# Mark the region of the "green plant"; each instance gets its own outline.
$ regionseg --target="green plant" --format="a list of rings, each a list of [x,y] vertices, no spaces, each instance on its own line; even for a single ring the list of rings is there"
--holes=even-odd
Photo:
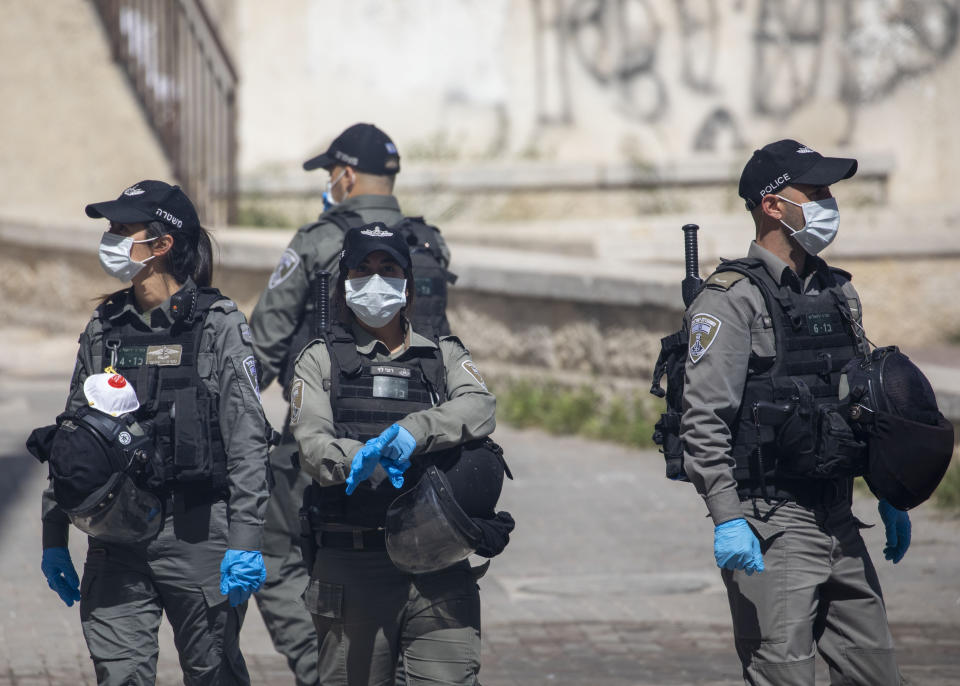
[[[235,224],[241,226],[268,228],[290,228],[293,224],[289,217],[283,212],[267,207],[254,204],[238,206]]]
[[[574,434],[641,447],[652,446],[653,423],[660,412],[652,404],[639,399],[630,402],[618,397],[605,401],[590,387],[570,388],[554,383],[533,383],[526,380],[507,384],[497,390],[499,420],[519,428],[540,427],[556,434]]]

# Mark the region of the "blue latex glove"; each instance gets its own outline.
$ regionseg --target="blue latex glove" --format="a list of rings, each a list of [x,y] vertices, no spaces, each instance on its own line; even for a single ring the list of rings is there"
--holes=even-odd
[[[266,577],[266,572],[262,556],[259,551],[248,551],[229,549],[225,553],[220,568],[221,574],[220,593],[228,596],[231,606],[235,607],[246,601],[252,593],[260,589]]]
[[[49,587],[56,592],[68,607],[81,599],[79,588],[79,579],[67,548],[63,547],[55,547],[43,549],[42,556],[41,569],[47,580]]]
[[[373,473],[379,461],[380,455],[380,446],[376,444],[371,443],[377,439],[371,439],[355,454],[352,460],[351,470],[346,479],[346,491],[347,495],[351,495],[359,484],[370,477]]]
[[[393,424],[377,438],[392,437],[382,449],[380,463],[388,473],[392,484],[396,488],[401,488],[404,482],[403,474],[410,466],[410,457],[416,446],[416,441],[408,430],[397,424]]]
[[[741,569],[745,570],[747,575],[764,571],[764,566],[759,541],[745,519],[739,518],[722,523],[715,528],[715,542],[714,549],[716,562],[718,567],[732,570]]]
[[[902,560],[909,547],[911,539],[911,525],[909,517],[906,512],[896,509],[885,500],[879,500],[878,509],[884,525],[886,534],[886,546],[884,550],[885,558],[895,564]]]

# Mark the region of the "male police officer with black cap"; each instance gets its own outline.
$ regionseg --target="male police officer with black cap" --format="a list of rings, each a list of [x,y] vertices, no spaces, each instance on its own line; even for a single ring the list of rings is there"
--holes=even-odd
[[[323,197],[324,211],[316,221],[300,228],[284,252],[252,314],[250,322],[263,388],[276,378],[285,388],[291,380],[294,362],[302,347],[314,337],[306,320],[311,307],[311,277],[319,270],[329,271],[332,284],[338,275],[338,260],[347,226],[379,222],[392,226],[405,218],[393,193],[395,178],[400,170],[400,157],[394,142],[373,124],[357,123],[338,135],[325,152],[303,163],[304,170],[324,169],[330,176]],[[300,685],[316,683],[317,644],[313,622],[300,597],[309,579],[300,555],[298,514],[304,487],[310,482],[290,464],[297,445],[287,430],[281,443],[270,455],[276,480],[265,523],[263,554],[268,568],[268,580],[256,598],[276,649],[286,657]],[[450,254],[437,233],[437,242],[447,262]]]
[[[825,157],[795,140],[780,140],[755,151],[742,172],[739,189],[757,229],[746,259],[724,262],[706,282],[686,313],[690,333],[681,426],[686,474],[703,497],[715,526],[715,554],[729,597],[738,652],[748,684],[813,684],[815,645],[830,667],[831,682],[877,686],[900,682],[879,581],[850,508],[852,477],[863,472],[864,452],[837,406],[841,371],[847,362],[866,351],[859,300],[847,273],[830,267],[816,255],[836,237],[840,216],[829,186],[856,174],[857,160]],[[909,546],[909,519],[882,500],[879,509],[888,530],[886,556],[896,564]]]

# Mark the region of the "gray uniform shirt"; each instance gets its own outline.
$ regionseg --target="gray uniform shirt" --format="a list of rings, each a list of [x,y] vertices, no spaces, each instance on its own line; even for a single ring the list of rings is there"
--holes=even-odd
[[[776,350],[773,323],[759,288],[738,274],[727,272],[712,276],[687,310],[685,317],[689,328],[691,319],[708,314],[699,321],[717,322],[696,341],[691,333],[691,349],[686,361],[681,433],[684,443],[684,463],[687,476],[704,499],[715,525],[743,516],[733,472],[734,462],[731,453],[732,434],[730,429],[738,413],[746,382],[751,354],[760,358],[775,358]],[[780,258],[753,242],[747,256],[761,260],[765,269],[776,282],[808,295],[817,295],[823,286],[821,276],[827,268],[822,259],[807,257],[807,273],[802,279]],[[862,319],[859,297],[849,281],[842,287],[854,318],[859,324]]]
[[[221,299],[212,305],[204,321],[197,370],[202,382],[219,397],[219,422],[227,457],[227,476],[229,491],[229,548],[245,550],[260,550],[261,532],[269,493],[267,483],[267,446],[265,434],[265,419],[260,401],[252,358],[253,350],[245,317],[231,300]],[[94,316],[79,339],[80,345],[66,406],[68,412],[87,404],[82,385],[88,376],[103,371],[99,354],[103,347],[101,322]],[[66,546],[69,520],[55,502],[51,486],[43,494],[44,547]],[[114,317],[139,316],[154,331],[168,330],[174,321],[169,299],[147,313],[139,313],[131,291],[125,291],[126,302]],[[183,289],[195,287],[189,278]]]
[[[343,243],[343,231],[334,223],[328,219],[331,214],[346,211],[357,212],[365,223],[382,222],[389,226],[399,222],[403,217],[396,199],[393,195],[360,195],[347,199],[319,217],[319,225],[309,224],[299,229],[287,247],[251,315],[251,326],[257,358],[260,365],[261,383],[265,387],[277,377],[307,300],[309,275],[318,267],[331,272],[331,292],[338,276],[339,256]],[[449,262],[449,251],[438,236],[441,250]]]
[[[299,445],[301,468],[320,485],[327,486],[344,483],[350,471],[352,458],[364,443],[355,440],[336,436],[330,397],[328,389],[331,370],[330,358],[325,343],[318,339],[308,345],[297,359],[291,397],[291,430]],[[439,450],[489,435],[495,428],[495,398],[488,390],[468,351],[456,337],[443,337],[439,342],[445,372],[447,400],[431,408],[412,413],[397,422],[411,433],[417,443],[412,455]],[[396,359],[411,347],[437,348],[434,342],[408,329],[407,342],[403,349],[391,354],[381,342],[359,326],[353,326],[358,353],[375,362],[386,362]]]

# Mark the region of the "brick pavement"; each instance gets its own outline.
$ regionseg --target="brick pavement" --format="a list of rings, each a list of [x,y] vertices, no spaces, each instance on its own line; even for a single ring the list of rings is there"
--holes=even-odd
[[[726,603],[712,557],[711,529],[701,502],[689,487],[664,481],[658,455],[605,444],[501,427],[497,432],[517,479],[506,486],[502,504],[519,522],[510,546],[481,581],[484,617],[484,663],[481,680],[488,686],[611,686],[739,683]],[[21,352],[26,348],[44,361],[29,372],[2,345],[12,337],[0,335],[0,592],[0,685],[93,684],[93,671],[81,636],[77,608],[66,608],[48,588],[39,571],[39,495],[44,483],[44,469],[23,453],[22,442],[29,428],[51,419],[61,408],[75,343],[14,337]],[[864,531],[883,583],[903,673],[913,684],[960,684],[960,548],[956,545],[960,524],[925,505],[913,513],[914,543],[904,562],[894,567],[882,559],[882,526]],[[282,658],[274,653],[254,605],[250,606],[242,638],[243,649],[255,684],[293,684]],[[163,623],[158,684],[182,682],[168,624]],[[871,498],[859,498],[854,507],[864,522],[879,523]],[[82,564],[85,541],[75,534],[70,548],[75,562]],[[265,402],[274,418],[279,410],[276,395],[267,392]]]

